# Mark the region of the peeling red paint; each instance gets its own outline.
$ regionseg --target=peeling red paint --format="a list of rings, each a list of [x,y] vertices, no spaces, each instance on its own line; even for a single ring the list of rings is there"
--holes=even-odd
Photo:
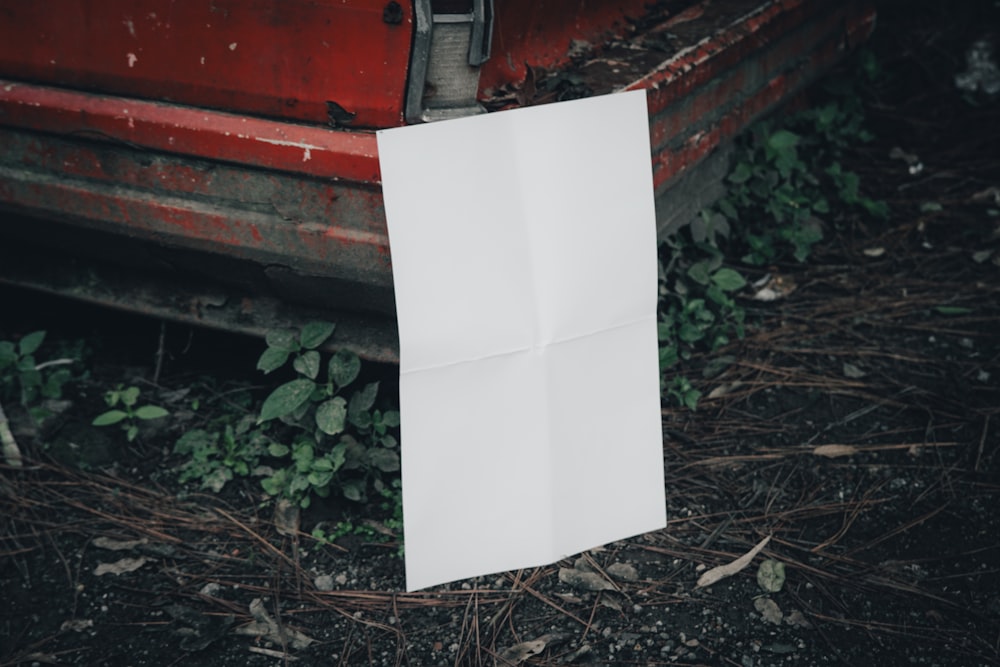
[[[214,91],[187,87],[170,103],[135,98],[155,63],[155,48],[136,42],[131,67],[122,53],[112,64],[95,64],[80,76],[107,83],[102,94],[71,89],[50,71],[33,83],[0,79],[0,168],[0,208],[65,224],[205,257],[244,260],[272,279],[331,279],[352,308],[392,313],[391,259],[385,225],[375,134],[371,131],[333,129],[314,119],[315,103],[327,93],[300,76],[287,91],[280,80],[247,83],[236,71],[231,86],[246,88],[244,97],[212,105]],[[668,191],[678,177],[841,56],[846,45],[867,37],[875,16],[867,2],[824,3],[820,0],[761,0],[760,6],[735,23],[665,61],[625,88],[648,88],[654,183],[659,196]],[[649,0],[603,5],[584,21],[566,20],[567,8],[582,11],[579,0],[542,3],[513,0],[496,8],[510,13],[498,20],[493,58],[483,72],[483,87],[523,75],[523,59],[554,64],[565,60],[569,39],[599,39],[605,30],[622,30],[621,18]],[[266,13],[267,2],[246,5],[258,18],[259,36],[294,23],[295,6],[323,12],[336,1],[283,0],[286,14]],[[401,91],[362,88],[359,93],[370,104],[371,119],[385,125],[400,124]],[[251,33],[216,43],[195,68],[215,68],[218,57],[251,53]],[[177,36],[178,22],[138,22],[133,11],[131,28],[120,20],[112,26],[122,40],[143,40],[152,28]],[[390,48],[381,26],[374,37],[361,31],[352,37],[354,50]],[[260,91],[284,91],[281,113],[262,112]],[[159,0],[102,0],[104,7],[157,6]],[[397,60],[382,65],[401,87],[407,66]],[[369,0],[339,0],[363,15],[377,5]],[[0,44],[0,76],[10,72],[10,45]],[[52,0],[62,5],[67,3],[97,11],[99,0]],[[192,317],[202,318],[203,302],[193,299]],[[235,8],[238,0],[215,0],[214,7]],[[44,40],[33,54],[56,48]],[[181,72],[187,86],[200,75]],[[14,0],[0,0],[0,8],[16,4]],[[246,302],[241,310],[254,311],[254,302]],[[203,107],[178,105],[186,100]]]

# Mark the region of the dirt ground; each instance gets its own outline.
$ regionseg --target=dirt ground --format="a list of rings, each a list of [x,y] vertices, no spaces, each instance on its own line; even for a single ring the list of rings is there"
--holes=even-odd
[[[75,382],[57,421],[34,431],[15,410],[10,416],[33,462],[22,471],[0,468],[0,667],[15,665],[738,665],[1000,665],[1000,100],[956,92],[953,75],[965,67],[964,50],[983,33],[993,4],[927,3],[885,3],[873,47],[887,75],[868,101],[875,142],[859,146],[851,161],[870,194],[889,202],[893,216],[883,224],[847,218],[830,225],[809,263],[769,266],[791,292],[775,302],[746,301],[750,325],[747,337],[718,353],[730,362],[718,373],[717,358],[700,359],[686,369],[705,395],[697,411],[663,408],[669,526],[547,567],[501,574],[407,594],[396,544],[348,540],[324,545],[308,536],[317,511],[304,516],[301,534],[282,535],[255,481],[232,482],[220,496],[177,484],[171,448],[182,420],[145,434],[133,445],[89,427],[104,388],[139,381],[145,394],[167,404],[186,386],[208,406],[261,379],[251,372],[263,343],[167,326],[169,359],[156,385],[149,383],[160,325],[5,291],[0,340],[45,326],[53,342],[87,339],[87,373]],[[708,587],[695,586],[705,570],[737,559],[769,535],[771,539],[747,569]],[[757,580],[759,564],[768,559],[784,565],[784,584],[766,593]]]

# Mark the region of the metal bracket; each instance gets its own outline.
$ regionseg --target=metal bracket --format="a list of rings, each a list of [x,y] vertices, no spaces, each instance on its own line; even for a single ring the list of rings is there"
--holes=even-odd
[[[431,0],[414,0],[415,29],[406,104],[406,121],[416,123],[483,113],[484,109],[477,103],[479,67],[489,59],[492,39],[493,11],[493,0],[471,0],[471,11],[463,13],[434,13]]]

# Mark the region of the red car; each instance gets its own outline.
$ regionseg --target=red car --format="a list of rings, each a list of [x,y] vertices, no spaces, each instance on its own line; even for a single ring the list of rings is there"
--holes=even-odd
[[[54,0],[41,3],[0,1],[0,280],[199,324],[256,332],[318,316],[338,322],[338,341],[373,359],[396,360],[392,278],[374,129],[642,87],[648,90],[659,225],[663,233],[683,223],[718,194],[727,165],[725,145],[740,130],[799,89],[871,32],[875,16],[870,3],[811,0],[623,0],[619,2],[474,0]]]

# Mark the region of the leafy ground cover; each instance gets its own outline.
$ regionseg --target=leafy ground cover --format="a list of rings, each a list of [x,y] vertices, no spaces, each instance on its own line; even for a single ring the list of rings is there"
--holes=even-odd
[[[33,361],[80,360],[7,376],[47,397],[32,416],[13,401],[3,404],[27,457],[23,469],[0,468],[0,665],[312,665],[675,665],[997,664],[1000,655],[1000,250],[1000,102],[956,90],[953,77],[965,68],[964,51],[979,34],[990,6],[885,5],[874,47],[885,74],[869,86],[868,118],[876,140],[847,147],[841,161],[892,214],[884,220],[854,205],[821,213],[822,241],[811,241],[808,261],[772,259],[744,271],[748,285],[725,293],[743,308],[745,333],[681,360],[687,389],[663,405],[669,522],[667,529],[603,547],[548,567],[505,573],[411,594],[404,593],[398,515],[390,487],[363,508],[334,496],[296,513],[264,496],[260,479],[240,474],[266,458],[271,444],[258,431],[255,403],[273,393],[275,383],[253,371],[265,344],[91,311],[6,290],[0,340],[19,341],[38,329],[49,333],[14,350]],[[699,587],[709,573],[746,555],[767,540],[746,568]],[[392,369],[370,369],[355,385],[391,387]],[[325,377],[303,360],[285,382]],[[334,400],[334,391],[301,404],[304,414]],[[92,422],[115,409],[126,416],[104,428]],[[168,413],[146,420],[137,413],[145,405]],[[346,418],[347,396],[326,414]],[[178,439],[197,430],[204,434],[177,449]],[[682,403],[697,390],[696,412]],[[766,287],[773,300],[754,300]]]

